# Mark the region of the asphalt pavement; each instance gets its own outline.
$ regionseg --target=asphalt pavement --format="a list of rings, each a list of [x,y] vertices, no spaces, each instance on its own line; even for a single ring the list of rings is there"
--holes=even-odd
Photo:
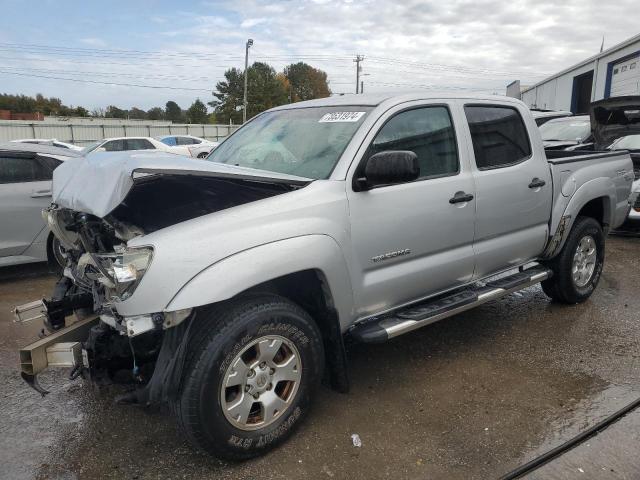
[[[181,437],[169,412],[114,405],[113,398],[123,390],[119,386],[97,388],[80,380],[67,380],[68,371],[50,371],[40,376],[41,384],[52,392],[43,399],[19,378],[17,349],[35,339],[40,326],[13,324],[11,307],[49,294],[56,279],[41,265],[2,269],[0,280],[0,477],[10,479],[52,478],[57,479],[147,479],[170,478],[237,479],[346,478],[350,480],[378,478],[494,479],[579,433],[640,396],[640,237],[610,237],[607,244],[605,268],[600,284],[591,299],[578,306],[564,306],[550,302],[537,286],[380,345],[350,345],[348,350],[352,388],[350,394],[340,394],[323,387],[308,419],[286,444],[262,458],[235,464],[223,463],[191,448]],[[640,412],[634,412],[595,437],[530,475],[534,479],[640,479]],[[355,447],[350,436],[357,433],[363,446]]]

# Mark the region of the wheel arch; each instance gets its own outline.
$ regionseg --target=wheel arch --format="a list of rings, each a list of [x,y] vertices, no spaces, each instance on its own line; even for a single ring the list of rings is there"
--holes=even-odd
[[[208,267],[182,287],[166,307],[166,312],[214,304],[253,293],[273,293],[284,297],[301,306],[311,315],[322,333],[330,382],[335,389],[343,392],[348,390],[348,379],[346,369],[346,357],[342,334],[349,322],[353,305],[353,297],[346,262],[336,241],[327,235],[300,236],[256,247],[236,254]]]
[[[585,183],[572,195],[562,213],[554,223],[557,224],[546,251],[543,255],[544,258],[552,258],[561,251],[576,220],[580,216],[589,216],[598,221],[606,235],[613,219],[613,211],[615,207],[615,187],[609,178],[598,178]]]

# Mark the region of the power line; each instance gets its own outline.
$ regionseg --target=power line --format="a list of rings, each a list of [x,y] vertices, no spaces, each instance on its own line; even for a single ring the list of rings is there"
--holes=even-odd
[[[119,77],[123,76],[136,78],[153,79],[175,80],[192,81],[209,81],[210,77],[203,76],[201,77],[190,77],[161,74],[150,74],[152,75],[118,72],[107,72],[85,71],[75,71],[52,69],[45,69],[25,67],[18,67],[4,66],[0,68],[5,69],[25,71],[31,71],[47,73],[71,75]]]
[[[211,92],[211,88],[199,88],[179,87],[152,85],[148,85],[116,82],[96,81],[84,79],[69,78],[65,78],[54,76],[50,76],[34,74],[30,74],[0,70],[0,74],[5,74],[16,75],[26,77],[30,77],[39,78],[60,80],[84,83],[131,87],[158,89],[180,90],[187,91],[202,91]]]
[[[71,47],[62,47],[34,44],[24,44],[0,42],[0,50],[16,50],[29,51],[33,53],[45,53],[55,55],[73,55],[103,58],[104,57],[145,58],[161,56],[166,57],[188,58],[192,59],[223,58],[231,60],[242,60],[243,56],[211,52],[174,52],[131,50],[123,50]],[[531,72],[519,71],[507,71],[457,65],[418,62],[407,60],[373,55],[366,57],[373,62],[391,65],[400,65],[412,68],[436,70],[454,70],[472,75],[478,73],[513,76],[522,75],[531,75]],[[326,61],[349,60],[354,57],[347,55],[304,53],[294,54],[262,53],[257,57],[267,60],[305,59],[309,60]],[[543,73],[538,76],[545,76]]]

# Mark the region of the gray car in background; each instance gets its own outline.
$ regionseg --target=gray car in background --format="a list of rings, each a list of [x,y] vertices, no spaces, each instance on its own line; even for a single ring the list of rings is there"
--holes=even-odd
[[[0,267],[33,262],[46,261],[64,263],[63,252],[58,242],[50,233],[42,217],[42,210],[50,204],[52,192],[52,178],[54,169],[67,159],[82,156],[78,151],[45,145],[19,143],[0,144],[0,228]]]

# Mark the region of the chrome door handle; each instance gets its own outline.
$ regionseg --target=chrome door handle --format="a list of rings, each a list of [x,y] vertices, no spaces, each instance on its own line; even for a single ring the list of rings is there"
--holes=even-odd
[[[536,177],[534,178],[533,178],[531,182],[528,186],[528,188],[532,188],[531,189],[543,187],[546,183],[545,181]]]
[[[463,191],[459,191],[455,193],[454,197],[450,198],[449,201],[450,204],[464,203],[473,200],[474,196],[472,194],[468,194]]]

